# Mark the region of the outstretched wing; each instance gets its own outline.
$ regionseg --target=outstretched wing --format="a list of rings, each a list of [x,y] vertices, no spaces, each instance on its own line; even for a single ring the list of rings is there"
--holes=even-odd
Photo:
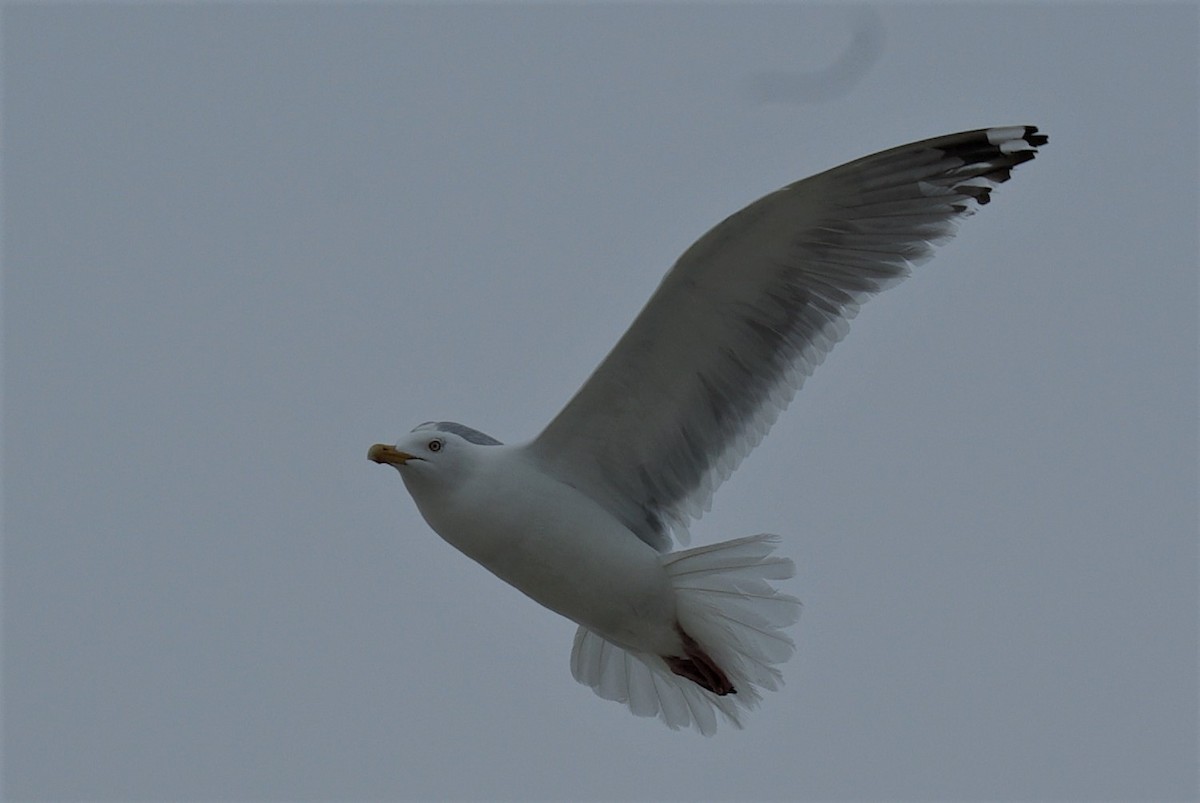
[[[992,188],[1008,179],[1013,167],[1031,159],[1047,139],[1031,126],[982,129],[930,139],[868,156],[788,186],[757,201],[714,227],[683,254],[619,342],[567,405],[528,448],[548,469],[588,494],[656,549],[670,548],[672,531],[684,542],[687,523],[707,510],[711,495],[759,441],[832,346],[842,338],[863,300],[898,281],[954,234],[957,222],[988,202]]]

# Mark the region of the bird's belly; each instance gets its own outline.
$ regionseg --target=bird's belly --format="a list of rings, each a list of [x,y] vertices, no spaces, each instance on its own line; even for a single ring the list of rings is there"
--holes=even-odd
[[[680,644],[675,625],[675,600],[672,586],[656,551],[587,497],[563,485],[517,493],[473,493],[437,511],[423,511],[428,522],[446,541],[537,602],[627,648],[660,654],[675,653]]]

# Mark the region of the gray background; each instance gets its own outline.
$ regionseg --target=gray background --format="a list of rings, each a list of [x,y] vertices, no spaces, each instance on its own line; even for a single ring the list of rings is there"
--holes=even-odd
[[[4,793],[13,798],[1183,798],[1197,795],[1197,12],[1195,6],[849,6],[30,5],[3,9]],[[423,525],[395,473],[367,462],[366,448],[433,417],[460,420],[510,442],[535,435],[612,345],[676,256],[711,224],[779,184],[902,142],[982,125],[1038,123],[1052,143],[909,282],[875,300],[693,532],[696,543],[773,530],[800,569],[788,588],[806,602],[785,686],[747,720],[709,740],[638,719],[573,682],[567,663],[573,629],[451,550]]]

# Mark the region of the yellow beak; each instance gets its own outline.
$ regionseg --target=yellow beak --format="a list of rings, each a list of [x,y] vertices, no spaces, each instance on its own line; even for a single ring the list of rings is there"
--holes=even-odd
[[[396,466],[403,465],[414,456],[397,449],[393,446],[385,444],[376,444],[369,448],[368,459],[380,464],[388,464]]]

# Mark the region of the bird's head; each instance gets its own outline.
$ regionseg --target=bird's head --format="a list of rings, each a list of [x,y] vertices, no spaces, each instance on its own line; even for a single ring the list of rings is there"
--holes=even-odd
[[[429,422],[420,425],[393,445],[376,443],[369,449],[368,458],[377,463],[391,465],[397,469],[411,490],[414,485],[439,484],[456,484],[466,475],[472,463],[472,453],[480,447],[501,445],[498,440],[463,425],[452,422]]]

